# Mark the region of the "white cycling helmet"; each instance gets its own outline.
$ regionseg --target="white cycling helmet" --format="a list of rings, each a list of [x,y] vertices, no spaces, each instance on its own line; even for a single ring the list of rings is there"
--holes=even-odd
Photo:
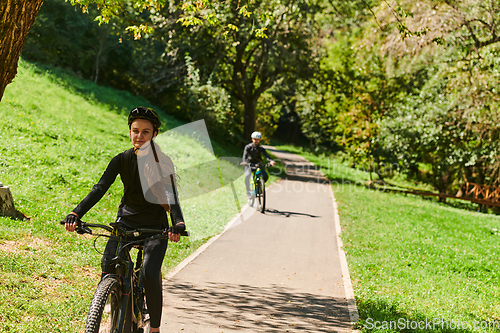
[[[261,139],[262,135],[260,132],[256,131],[255,131],[251,134],[251,138],[254,139]]]

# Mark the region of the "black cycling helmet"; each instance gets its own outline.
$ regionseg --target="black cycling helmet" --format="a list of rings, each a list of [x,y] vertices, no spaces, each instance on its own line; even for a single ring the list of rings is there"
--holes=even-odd
[[[128,117],[128,125],[130,130],[131,126],[131,125],[134,120],[139,119],[145,119],[151,121],[153,125],[154,129],[154,131],[158,131],[161,125],[161,121],[159,116],[158,115],[152,108],[142,107],[137,107],[130,111],[130,113]]]

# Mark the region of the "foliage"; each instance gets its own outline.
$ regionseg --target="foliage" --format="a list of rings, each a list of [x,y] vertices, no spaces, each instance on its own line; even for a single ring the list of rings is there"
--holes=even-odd
[[[143,12],[140,1],[137,7],[123,4],[122,8],[109,9],[121,3],[99,4],[101,11],[106,11],[108,25],[99,26],[90,20],[97,12],[91,1],[79,2],[91,16],[74,12],[71,6],[48,0],[41,13],[29,39],[24,55],[32,60],[68,67],[88,78],[142,95],[172,113],[186,120],[194,119],[192,115],[199,113],[193,102],[193,93],[193,89],[186,89],[191,83],[186,81],[188,68],[183,56],[189,53],[198,69],[200,80],[211,84],[201,84],[202,90],[211,86],[219,86],[231,95],[231,110],[213,117],[209,116],[210,108],[202,112],[205,118],[219,120],[209,121],[209,126],[214,132],[222,129],[234,142],[240,135],[242,124],[246,132],[252,132],[258,118],[260,128],[267,128],[270,135],[274,130],[280,109],[268,105],[278,105],[267,95],[265,105],[257,105],[261,95],[283,77],[310,77],[314,73],[316,64],[310,61],[317,52],[311,38],[319,28],[314,22],[314,18],[321,8],[318,4],[303,2],[288,4],[271,1],[253,2],[243,7],[232,2],[215,3],[206,8],[207,15],[215,15],[219,23],[192,27],[187,27],[184,20],[178,21],[182,13],[175,4],[160,4],[160,8]],[[132,35],[124,32],[126,25],[128,21],[143,22],[153,29],[134,42]],[[264,39],[260,32],[265,30],[268,35]],[[221,121],[230,116],[231,122]]]
[[[200,70],[196,68],[190,55],[186,53],[185,60],[186,58],[187,75],[185,81],[187,91],[188,105],[188,113],[187,117],[191,120],[204,119],[212,133],[227,133],[232,139],[226,140],[234,142],[239,133],[237,132],[238,128],[231,124],[231,119],[235,120],[236,116],[231,108],[231,104],[230,97],[226,90],[220,87],[217,87],[212,84],[211,77],[204,85],[200,81]]]
[[[425,118],[426,132],[434,135],[425,134],[421,129],[410,130],[408,134],[398,139],[408,153],[418,155],[418,161],[431,165],[433,177],[432,182],[439,191],[449,190],[455,181],[455,191],[464,179],[482,184],[499,184],[498,172],[499,156],[498,147],[494,143],[498,138],[498,93],[494,88],[498,81],[498,64],[496,60],[498,53],[498,46],[488,36],[495,33],[489,25],[497,20],[497,8],[491,3],[475,6],[475,2],[445,3],[438,7],[445,18],[455,18],[455,24],[446,28],[434,21],[439,21],[436,17],[432,17],[433,30],[434,36],[439,32],[447,43],[438,48],[427,46],[422,49],[419,58],[408,53],[405,57],[414,59],[413,68],[424,62],[432,63],[433,72],[431,78],[420,90],[395,106],[395,115],[405,110],[408,117],[415,119]],[[417,12],[419,20],[426,15],[430,18],[430,8],[423,5]],[[393,122],[388,131],[394,129],[398,116],[390,121]],[[408,145],[408,140],[415,140],[414,145]],[[391,145],[397,141],[392,137]]]
[[[273,135],[298,140],[305,137],[311,149],[317,153],[343,150],[353,163],[377,172],[385,164],[398,165],[410,176],[427,181],[440,191],[455,192],[464,180],[486,184],[499,184],[500,174],[500,153],[495,143],[499,138],[498,119],[499,96],[497,88],[499,75],[497,32],[499,9],[494,2],[421,0],[416,2],[367,0],[339,1],[289,1],[215,2],[201,1],[130,3],[99,4],[109,17],[108,25],[98,26],[89,20],[99,11],[88,3],[81,2],[92,15],[85,16],[52,0],[47,0],[26,45],[25,56],[66,66],[88,78],[139,94],[185,121],[206,118],[211,133],[220,133],[234,144],[243,143],[255,128],[265,132],[266,137]],[[149,29],[139,32],[142,39],[134,41],[133,33],[123,33],[129,22],[144,23]],[[418,119],[419,126],[404,123],[405,119]],[[186,62],[186,53],[192,58]]]
[[[56,64],[61,67],[69,68],[85,77],[98,80],[99,67],[110,67],[116,71],[124,70],[128,59],[125,45],[120,45],[118,29],[116,23],[101,27],[87,14],[76,12],[72,6],[63,2],[52,0],[46,0],[42,6],[35,22],[30,31],[22,53],[24,58],[31,61],[35,60],[44,63]]]
[[[194,26],[206,24],[213,26],[222,26],[224,35],[226,35],[231,31],[237,31],[239,28],[234,24],[230,22],[225,25],[222,25],[223,20],[220,19],[219,13],[223,10],[223,6],[227,5],[229,1],[216,2],[205,0],[199,1],[186,1],[181,4],[181,7],[184,13],[179,19],[183,26]],[[235,8],[241,17],[259,19],[265,18],[266,13],[257,13],[250,11],[252,7],[253,1],[238,1],[238,4]],[[268,27],[262,27],[258,28],[254,27],[251,33],[260,38],[267,38],[266,31]]]
[[[500,156],[496,142],[498,138],[498,93],[495,88],[498,81],[498,47],[495,40],[497,15],[497,6],[491,3],[473,7],[477,2],[401,1],[396,4],[382,1],[369,6],[373,17],[360,19],[357,28],[348,33],[337,33],[327,47],[330,53],[322,66],[331,73],[327,80],[319,81],[324,88],[309,89],[306,95],[311,101],[325,99],[314,109],[320,120],[332,118],[337,125],[321,126],[320,135],[314,127],[312,133],[320,138],[333,138],[355,163],[368,165],[368,169],[379,169],[382,163],[396,163],[409,175],[428,182],[441,192],[455,193],[464,181],[498,185]]]
[[[289,76],[307,78],[313,75],[319,56],[313,43],[314,37],[318,28],[315,23],[315,17],[321,8],[320,3],[303,1],[291,2],[269,1],[250,2],[246,10],[254,14],[250,17],[241,12],[235,2],[221,3],[217,14],[223,27],[231,21],[235,28],[229,31],[216,27],[199,27],[197,35],[209,41],[209,45],[202,56],[190,53],[199,65],[205,68],[215,69],[214,83],[220,83],[244,108],[244,137],[248,138],[255,127],[256,115],[256,108],[260,97],[280,79]],[[266,28],[266,38],[260,38],[256,30]]]
[[[275,96],[273,87],[267,91],[263,93],[259,100],[256,110],[257,115],[256,118],[256,124],[255,129],[263,134],[263,143],[270,142],[268,141],[272,136],[277,128],[279,120],[282,114],[283,105]]]

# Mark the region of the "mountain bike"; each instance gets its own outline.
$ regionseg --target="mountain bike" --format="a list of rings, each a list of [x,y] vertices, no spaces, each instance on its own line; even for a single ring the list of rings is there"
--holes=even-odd
[[[91,303],[86,322],[85,333],[144,333],[149,332],[149,317],[146,305],[142,273],[143,245],[147,240],[168,238],[167,230],[149,229],[143,229],[127,230],[117,223],[110,223],[110,226],[99,224],[93,224],[79,221],[76,230],[79,234],[93,234],[92,228],[101,228],[110,233],[96,235],[118,240],[117,256],[110,261],[105,269],[106,274],[102,278],[95,292]],[[131,257],[131,248],[138,249],[135,265]],[[131,236],[138,237],[142,235],[143,238],[130,241]],[[189,232],[185,231],[181,236],[189,236]]]
[[[266,201],[265,182],[262,176],[262,168],[269,167],[270,164],[265,164],[259,163],[253,164],[249,163],[249,165],[252,169],[253,175],[253,184],[252,195],[249,203],[252,208],[256,197],[259,203],[258,208],[261,212],[261,213],[265,213]]]

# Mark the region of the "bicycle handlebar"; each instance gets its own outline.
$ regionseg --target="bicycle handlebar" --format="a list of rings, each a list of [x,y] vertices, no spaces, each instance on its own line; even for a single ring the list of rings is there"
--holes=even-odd
[[[249,165],[251,167],[266,167],[266,168],[271,166],[271,164],[269,163],[264,164],[262,163],[253,163],[245,162],[241,162],[240,165],[244,166]]]
[[[76,232],[80,234],[92,234],[92,228],[101,228],[111,233],[118,228],[114,226],[109,226],[101,224],[95,224],[89,223],[79,220],[78,219],[77,224]],[[125,235],[133,235],[138,236],[137,234],[145,233],[156,234],[165,234],[166,236],[165,230],[161,229],[155,229],[140,228],[132,230],[124,230]],[[184,231],[179,234],[182,236],[190,236],[190,231]],[[66,224],[63,219],[59,224]]]

